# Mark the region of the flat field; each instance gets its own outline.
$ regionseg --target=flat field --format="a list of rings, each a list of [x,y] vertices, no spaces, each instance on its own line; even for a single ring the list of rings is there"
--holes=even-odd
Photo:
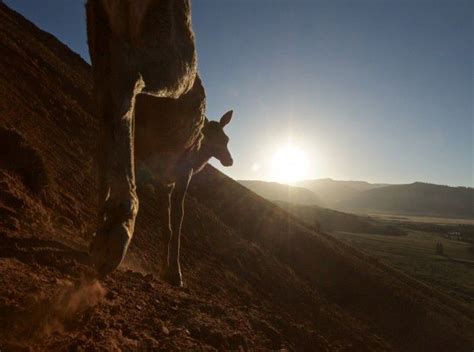
[[[425,216],[419,216],[399,214],[395,214],[380,212],[371,212],[363,215],[368,215],[376,219],[386,221],[404,222],[429,223],[439,225],[474,225],[474,219],[470,218],[461,218]]]
[[[408,236],[388,236],[373,234],[366,234],[343,232],[332,233],[335,237],[348,242],[360,250],[379,259],[387,264],[396,268],[420,280],[433,286],[468,305],[474,309],[474,257],[473,244],[443,238],[440,234],[421,231],[408,230]],[[442,243],[444,250],[444,255],[437,255],[435,251],[437,242]]]

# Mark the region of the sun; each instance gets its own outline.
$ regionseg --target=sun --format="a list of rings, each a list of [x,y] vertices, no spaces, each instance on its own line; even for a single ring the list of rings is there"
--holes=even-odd
[[[303,179],[307,176],[308,166],[308,159],[306,153],[301,149],[295,146],[287,145],[277,149],[272,158],[272,179],[278,182],[287,183],[292,183]]]

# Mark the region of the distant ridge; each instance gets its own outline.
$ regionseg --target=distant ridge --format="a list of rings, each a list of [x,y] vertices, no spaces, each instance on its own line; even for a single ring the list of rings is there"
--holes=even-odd
[[[298,182],[295,186],[291,186],[260,181],[254,181],[246,186],[258,194],[270,200],[285,201],[291,203],[305,205],[322,205],[326,207],[349,212],[368,212],[373,211],[412,215],[436,216],[468,218],[474,218],[474,189],[470,187],[456,187],[432,184],[424,182],[416,182],[409,184],[392,185],[388,184],[373,184],[363,181],[343,181],[327,178],[323,179],[307,180]],[[287,188],[298,189],[298,196],[288,200],[281,196],[280,191]],[[306,194],[301,188],[311,191],[313,195],[319,199],[319,203],[310,203],[299,196]]]
[[[415,183],[404,185],[394,185],[377,188],[358,193],[351,198],[346,200],[340,207],[352,210],[374,210],[387,212],[420,215],[451,216],[458,217],[474,217],[474,189],[467,187],[454,187],[438,185],[420,182],[413,182]]]

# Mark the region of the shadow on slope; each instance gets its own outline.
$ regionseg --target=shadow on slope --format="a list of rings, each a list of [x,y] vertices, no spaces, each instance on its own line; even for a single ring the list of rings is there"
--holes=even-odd
[[[309,206],[280,202],[276,202],[276,204],[306,222],[309,226],[329,232],[336,231],[344,231],[358,233],[366,233],[393,236],[402,236],[407,233],[399,226],[393,224],[383,223],[368,216],[363,216],[342,212],[313,205]]]
[[[473,312],[463,305],[386,266],[342,243],[328,235],[313,233],[294,217],[211,168],[207,168],[204,172],[196,178],[191,186],[191,193],[215,212],[218,217],[229,226],[238,230],[246,238],[261,245],[294,270],[296,274],[305,279],[325,297],[331,302],[338,304],[344,311],[365,322],[374,331],[402,350],[451,349],[455,348],[461,350],[470,344],[474,335],[467,327],[472,326]]]

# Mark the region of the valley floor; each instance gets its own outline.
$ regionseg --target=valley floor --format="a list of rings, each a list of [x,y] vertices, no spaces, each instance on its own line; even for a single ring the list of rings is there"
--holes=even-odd
[[[375,234],[365,234],[345,232],[334,232],[334,236],[347,242],[356,247],[360,250],[379,259],[385,263],[437,288],[469,305],[474,309],[474,253],[471,249],[473,245],[468,243],[446,239],[435,233],[409,230],[407,236],[386,236]],[[437,255],[435,251],[437,242],[444,246],[444,255]]]

